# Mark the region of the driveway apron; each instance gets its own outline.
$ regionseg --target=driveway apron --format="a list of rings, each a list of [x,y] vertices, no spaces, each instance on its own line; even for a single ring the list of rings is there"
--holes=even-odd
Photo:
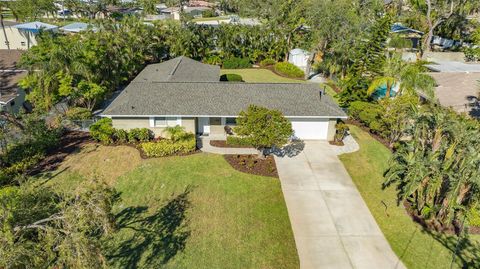
[[[328,143],[321,141],[306,141],[304,150],[295,157],[275,157],[284,195],[302,269],[352,268],[379,269],[404,269],[404,266],[392,250],[375,221],[369,210],[344,167]]]

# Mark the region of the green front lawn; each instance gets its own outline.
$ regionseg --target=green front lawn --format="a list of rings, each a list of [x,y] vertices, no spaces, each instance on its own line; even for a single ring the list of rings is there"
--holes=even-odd
[[[258,83],[303,83],[306,81],[296,79],[292,79],[280,76],[267,69],[255,68],[248,69],[222,69],[220,74],[237,74],[241,76],[245,82]]]
[[[396,205],[396,193],[394,187],[382,191],[381,186],[383,179],[383,172],[388,168],[388,160],[391,155],[390,151],[374,139],[367,133],[355,126],[350,126],[352,134],[360,145],[360,151],[339,156],[351,176],[362,196],[394,251],[409,269],[424,269],[449,268],[452,261],[452,253],[457,249],[458,256],[454,263],[454,268],[480,268],[480,263],[480,236],[476,235],[466,239],[462,239],[461,244],[458,244],[458,238],[452,235],[443,235],[427,233],[408,216],[404,208]]]
[[[69,156],[58,170],[59,174],[48,182],[64,189],[74,184],[82,184],[79,176],[67,182],[68,174],[99,175],[105,178],[119,193],[119,199],[114,208],[118,230],[104,246],[109,254],[109,261],[114,268],[299,268],[299,263],[288,215],[278,179],[251,175],[235,171],[221,156],[201,153],[189,156],[141,160],[136,150],[129,147],[88,147],[77,154]]]

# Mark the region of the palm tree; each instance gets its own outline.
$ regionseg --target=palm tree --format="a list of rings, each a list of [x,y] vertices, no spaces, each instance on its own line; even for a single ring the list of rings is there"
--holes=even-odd
[[[373,94],[381,87],[386,87],[386,92],[385,97],[388,98],[391,96],[393,88],[398,86],[398,90],[397,94],[402,94],[403,92],[414,93],[420,93],[431,98],[433,97],[433,88],[435,85],[434,79],[429,75],[425,73],[425,69],[421,64],[415,63],[408,63],[402,60],[399,54],[394,53],[389,57],[387,57],[382,69],[382,75],[375,78],[371,83],[367,91],[369,95]]]
[[[0,27],[2,27],[3,32],[5,39],[5,43],[7,47],[8,50],[10,50],[10,47],[8,38],[5,27],[4,23],[4,19],[3,12],[5,6],[6,8],[6,2],[2,1],[0,1]]]

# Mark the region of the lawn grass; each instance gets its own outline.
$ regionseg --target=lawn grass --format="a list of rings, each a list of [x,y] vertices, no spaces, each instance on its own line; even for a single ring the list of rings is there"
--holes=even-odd
[[[241,76],[245,82],[258,83],[305,83],[305,81],[301,80],[288,78],[280,76],[267,69],[255,68],[248,69],[222,69],[220,74],[237,74]]]
[[[244,174],[233,169],[222,156],[202,153],[189,156],[142,160],[135,149],[128,147],[89,147],[67,158],[49,183],[59,188],[66,188],[74,184],[81,184],[81,176],[68,176],[73,174],[86,176],[98,174],[105,176],[109,182],[119,193],[119,200],[113,208],[119,230],[105,244],[105,248],[109,254],[109,262],[113,268],[299,268],[299,263],[288,215],[278,179]]]
[[[452,250],[457,249],[460,257],[455,260],[452,268],[479,268],[480,250],[478,242],[480,236],[476,235],[462,240],[462,244],[457,247],[458,237],[427,233],[408,216],[404,208],[396,205],[396,192],[394,188],[382,190],[381,185],[383,181],[383,173],[387,168],[391,152],[367,133],[355,126],[350,126],[352,134],[360,145],[360,151],[353,153],[341,155],[340,158],[353,180],[392,248],[409,269],[424,269],[449,268],[452,261]]]

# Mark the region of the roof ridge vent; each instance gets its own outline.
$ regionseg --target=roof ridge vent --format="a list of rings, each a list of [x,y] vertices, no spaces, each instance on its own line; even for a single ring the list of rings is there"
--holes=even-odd
[[[179,59],[175,66],[169,74],[169,79],[174,75],[183,59],[183,56],[182,56],[180,57],[179,58]]]

